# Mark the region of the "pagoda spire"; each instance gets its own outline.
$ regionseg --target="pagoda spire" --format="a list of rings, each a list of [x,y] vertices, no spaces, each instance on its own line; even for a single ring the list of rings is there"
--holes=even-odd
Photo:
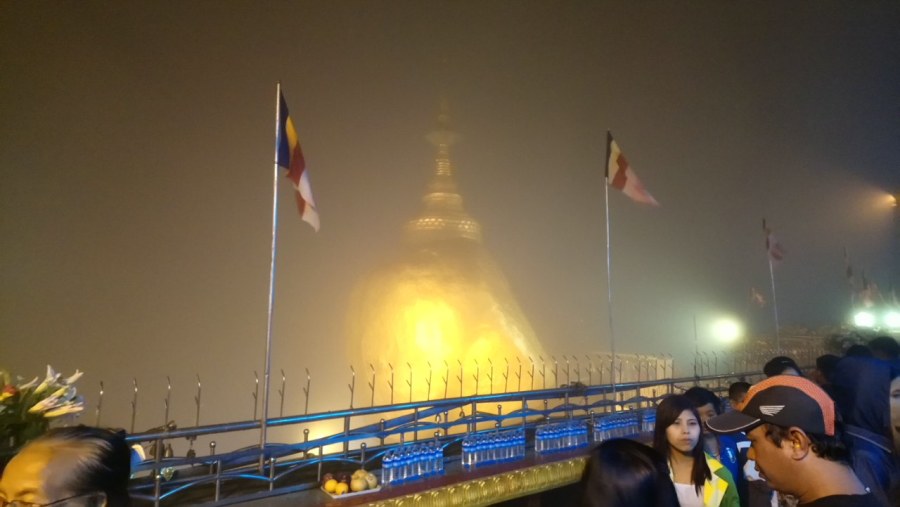
[[[453,169],[449,156],[449,147],[459,140],[459,135],[451,129],[447,101],[442,98],[440,112],[438,116],[437,129],[427,134],[426,139],[437,148],[434,173],[423,198],[424,209],[418,217],[407,223],[406,228],[407,239],[416,243],[429,241],[462,238],[481,242],[482,236],[480,224],[467,214],[462,205],[462,198],[458,192]]]

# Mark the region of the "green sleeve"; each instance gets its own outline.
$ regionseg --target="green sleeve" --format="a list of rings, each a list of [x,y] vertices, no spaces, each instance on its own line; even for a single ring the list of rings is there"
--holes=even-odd
[[[719,507],[740,507],[740,501],[736,485],[731,474],[725,466],[724,466],[715,473],[728,484]]]

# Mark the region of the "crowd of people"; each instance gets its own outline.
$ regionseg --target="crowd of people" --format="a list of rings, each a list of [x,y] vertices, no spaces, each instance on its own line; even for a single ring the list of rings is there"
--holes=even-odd
[[[584,507],[900,507],[900,345],[891,337],[879,337],[868,344],[851,346],[843,356],[821,355],[807,377],[795,360],[781,355],[772,359],[764,366],[765,379],[753,385],[738,381],[729,386],[726,401],[701,386],[667,397],[657,405],[652,447],[630,440],[607,440],[593,450],[581,483]]]
[[[724,401],[715,393],[699,386],[663,398],[656,407],[656,422],[650,446],[632,439],[609,439],[593,449],[581,483],[584,507],[900,507],[900,346],[894,338],[884,337],[848,349],[843,357],[827,354],[816,359],[816,368],[805,376],[800,366],[789,357],[775,357],[764,366],[765,379],[753,385],[743,381],[730,384]],[[119,507],[131,505],[128,492],[132,453],[122,432],[80,426],[53,429],[25,446],[6,466],[0,479],[0,507],[42,507],[46,506]]]

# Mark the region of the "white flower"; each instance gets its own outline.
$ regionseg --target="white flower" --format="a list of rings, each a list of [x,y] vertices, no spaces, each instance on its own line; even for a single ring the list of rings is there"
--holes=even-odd
[[[76,390],[71,387],[65,386],[58,389],[54,392],[28,409],[28,412],[33,414],[38,413],[52,411],[70,402],[76,395]]]
[[[43,382],[35,389],[34,393],[39,394],[46,390],[51,384],[55,384],[57,382],[61,375],[54,370],[50,365],[47,365],[47,373],[45,378]]]
[[[75,373],[71,376],[65,379],[63,382],[64,385],[68,385],[70,386],[76,382],[83,374],[83,372],[82,372],[77,369],[76,369]]]
[[[67,402],[57,407],[47,411],[43,414],[45,418],[52,418],[73,413],[81,412],[83,409],[83,403],[79,402]]]
[[[23,391],[28,389],[36,385],[37,385],[39,377],[36,377],[28,383],[18,386],[19,391]]]

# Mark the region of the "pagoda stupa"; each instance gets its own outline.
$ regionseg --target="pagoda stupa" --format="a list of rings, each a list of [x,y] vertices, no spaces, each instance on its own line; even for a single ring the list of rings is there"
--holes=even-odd
[[[515,390],[519,362],[530,368],[529,358],[536,360],[543,352],[532,328],[520,309],[505,277],[484,246],[481,225],[465,211],[449,156],[449,148],[459,138],[449,127],[446,106],[442,106],[437,129],[426,137],[438,149],[434,172],[425,192],[422,214],[406,223],[403,244],[399,255],[363,279],[356,288],[350,306],[348,321],[350,356],[358,365],[371,364],[386,372],[391,364],[396,368],[399,400],[408,398],[407,369],[411,364],[419,382],[412,388],[415,400],[444,397],[444,382],[440,379],[449,373],[451,380],[448,396],[459,396],[458,370],[461,363],[465,373],[464,396],[475,393],[475,373],[480,376],[478,394],[503,392],[505,382]],[[428,363],[434,373],[430,393],[425,393]]]

